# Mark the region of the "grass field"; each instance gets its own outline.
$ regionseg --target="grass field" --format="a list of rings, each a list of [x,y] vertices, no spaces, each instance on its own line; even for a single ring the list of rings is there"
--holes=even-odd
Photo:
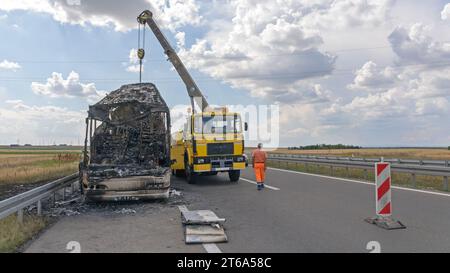
[[[412,159],[421,159],[450,160],[450,150],[443,148],[375,148],[350,149],[346,149],[316,150],[289,150],[286,148],[280,148],[269,152],[274,153],[301,154],[314,155],[344,156],[350,156],[368,158],[373,158],[382,157],[389,158]]]
[[[23,224],[18,223],[15,214],[1,220],[0,221],[0,253],[4,253],[13,252],[17,251],[17,248],[26,242],[45,227],[48,223],[48,219],[44,217],[40,217],[31,215],[24,215],[24,220]]]
[[[381,157],[388,158],[413,159],[444,160],[450,160],[450,150],[443,148],[396,148],[374,149],[370,148],[354,149],[308,150],[290,150],[286,148],[281,148],[269,151],[269,153],[295,154],[333,156],[372,158],[377,158]],[[337,177],[350,178],[364,180],[365,176],[364,171],[360,169],[351,169],[347,172],[346,168],[333,168],[332,172],[329,166],[319,166],[311,164],[306,165],[302,163],[297,164],[293,162],[290,163],[274,161],[269,161],[268,165],[274,167],[298,171],[302,172],[319,174]],[[414,186],[411,174],[392,173],[392,183],[401,186],[432,190],[444,191],[443,182],[443,177],[420,175],[416,175],[416,182]],[[368,170],[367,177],[367,181],[374,181],[374,176],[373,171]],[[251,152],[254,148],[247,148],[247,152]]]
[[[15,184],[23,184],[40,182],[50,180],[70,174],[76,171],[78,167],[78,163],[80,159],[80,150],[65,150],[33,149],[0,149],[0,186]]]
[[[363,169],[356,169],[348,168],[350,169],[335,167],[332,169],[328,166],[318,166],[313,164],[309,164],[290,162],[280,162],[276,160],[268,160],[268,166],[272,167],[285,169],[308,173],[319,174],[329,176],[365,180],[371,182],[375,182],[374,171],[369,169],[367,172],[367,177],[366,177]],[[392,183],[395,185],[406,187],[430,190],[444,191],[443,182],[444,182],[443,177],[439,176],[416,175],[415,185],[410,174],[400,173],[392,173]]]
[[[81,153],[81,147],[60,147],[56,146],[44,147],[16,147],[12,148],[5,146],[0,146],[0,197],[8,190],[14,189],[15,185],[32,184],[51,180],[68,175],[77,171]],[[12,215],[4,219],[0,220],[0,252],[12,252],[16,251],[18,247],[27,241],[46,226],[48,222],[46,218],[29,215],[24,215],[24,224],[17,223],[16,215]]]

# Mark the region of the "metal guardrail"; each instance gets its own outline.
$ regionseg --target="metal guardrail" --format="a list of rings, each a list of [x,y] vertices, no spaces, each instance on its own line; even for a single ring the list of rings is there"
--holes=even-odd
[[[315,159],[338,160],[342,161],[363,162],[371,162],[373,163],[382,161],[391,163],[392,164],[400,164],[417,165],[424,166],[422,165],[433,166],[437,166],[450,167],[450,160],[424,160],[408,159],[404,159],[382,158],[384,157],[376,158],[368,158],[348,157],[326,156],[299,155],[293,154],[288,154],[270,153],[269,156],[287,158],[300,158]]]
[[[347,168],[346,169],[348,175],[349,168],[364,169],[364,179],[367,180],[368,174],[368,170],[373,170],[376,162],[380,162],[382,161],[391,163],[391,172],[407,173],[411,174],[412,187],[416,187],[416,175],[443,176],[443,191],[449,191],[448,177],[450,177],[450,168],[448,160],[422,160],[400,159],[368,158],[342,157],[326,156],[314,156],[304,155],[284,154],[268,153],[268,160],[290,163],[291,162],[304,164],[308,170],[308,164],[315,165],[329,166],[331,169],[331,173],[333,176],[333,167]],[[248,157],[250,159],[249,154]]]
[[[78,173],[74,173],[74,174],[58,179],[54,181],[20,194],[14,196],[4,200],[0,202],[0,220],[14,213],[18,213],[18,221],[22,223],[23,221],[23,209],[35,203],[37,207],[37,214],[41,216],[42,210],[42,205],[41,200],[48,198],[53,194],[53,200],[55,200],[55,194],[57,191],[62,189],[62,198],[65,199],[66,188],[70,185],[72,189],[72,193],[74,191],[73,184],[78,181]]]

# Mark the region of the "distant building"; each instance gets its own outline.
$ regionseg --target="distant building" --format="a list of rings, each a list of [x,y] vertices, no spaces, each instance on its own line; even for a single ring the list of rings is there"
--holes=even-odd
[[[32,146],[32,144],[24,144],[24,146],[28,147]]]

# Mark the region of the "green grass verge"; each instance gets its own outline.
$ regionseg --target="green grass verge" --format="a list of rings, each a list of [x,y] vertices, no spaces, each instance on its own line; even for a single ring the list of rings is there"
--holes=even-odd
[[[23,224],[19,223],[17,219],[16,215],[11,215],[1,220],[0,221],[0,253],[16,252],[20,246],[29,240],[35,235],[41,231],[50,221],[44,217],[29,215],[24,214]]]
[[[290,162],[282,162],[270,160],[268,162],[268,166],[272,167],[285,169],[308,173],[311,173],[329,176],[345,178],[350,178],[359,180],[363,180],[371,182],[375,181],[373,170],[367,170],[367,177],[366,177],[363,169],[356,169],[348,168],[350,169],[334,167],[332,171],[329,166],[322,166],[309,163],[309,164]],[[392,173],[392,184],[405,187],[429,190],[445,191],[443,184],[443,177],[438,176],[416,175],[416,182],[414,186],[411,174],[397,173]]]

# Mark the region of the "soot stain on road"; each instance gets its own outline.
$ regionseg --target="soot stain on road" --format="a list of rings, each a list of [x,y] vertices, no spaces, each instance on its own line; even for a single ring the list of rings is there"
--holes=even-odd
[[[175,207],[179,205],[186,205],[186,201],[183,194],[179,190],[172,188],[170,191],[170,197],[166,200],[141,201],[107,202],[90,202],[85,200],[79,195],[71,200],[74,201],[56,202],[54,207],[49,208],[49,210],[45,213],[53,217],[66,216],[73,216],[81,214],[92,214],[113,217],[123,215],[130,215],[148,213],[156,212],[161,210],[165,207]]]

